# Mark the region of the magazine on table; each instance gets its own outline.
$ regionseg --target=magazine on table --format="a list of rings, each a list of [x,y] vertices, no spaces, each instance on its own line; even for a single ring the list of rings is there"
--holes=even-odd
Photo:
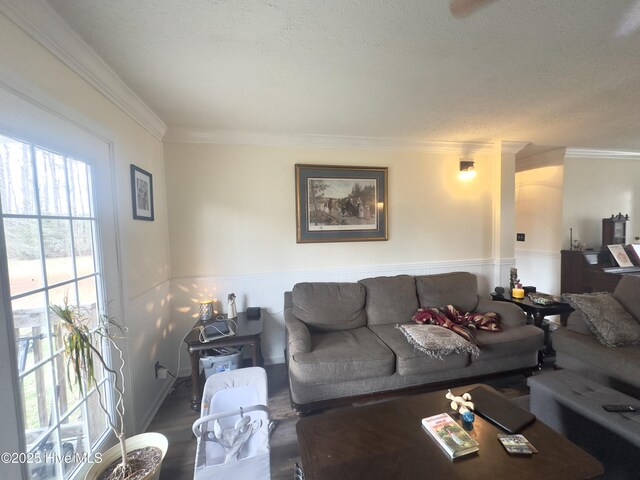
[[[448,454],[451,459],[466,455],[475,452],[479,450],[479,443],[466,432],[451,416],[445,413],[423,418],[421,422],[423,427],[434,439],[443,450]]]

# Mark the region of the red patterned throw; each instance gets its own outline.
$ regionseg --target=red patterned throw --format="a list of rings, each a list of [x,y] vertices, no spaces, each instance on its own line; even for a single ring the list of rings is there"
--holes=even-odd
[[[442,308],[424,307],[419,308],[412,318],[413,321],[418,324],[427,324],[440,326],[453,331],[471,343],[477,345],[478,343],[473,332],[477,329],[488,331],[501,331],[502,329],[499,323],[499,314],[492,312],[484,313],[472,312],[462,313],[452,305],[448,305]]]

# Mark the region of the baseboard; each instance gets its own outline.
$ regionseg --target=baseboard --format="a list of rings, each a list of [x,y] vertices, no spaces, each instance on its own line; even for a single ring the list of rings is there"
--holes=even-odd
[[[151,407],[147,412],[143,420],[136,430],[136,433],[146,432],[153,419],[162,405],[166,398],[169,394],[176,380],[171,378],[172,381],[168,381],[163,387],[160,392],[156,397]]]

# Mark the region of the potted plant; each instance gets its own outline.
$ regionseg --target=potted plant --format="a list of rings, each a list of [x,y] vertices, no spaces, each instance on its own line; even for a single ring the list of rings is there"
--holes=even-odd
[[[93,464],[85,478],[90,479],[118,480],[123,479],[159,479],[160,467],[168,446],[167,438],[158,433],[145,433],[127,439],[125,432],[124,373],[125,361],[123,353],[115,341],[118,336],[125,333],[124,329],[112,318],[103,315],[99,315],[97,331],[91,332],[88,327],[89,317],[76,306],[70,306],[66,298],[63,305],[50,305],[51,311],[59,318],[58,325],[63,342],[65,355],[67,360],[67,375],[71,383],[75,383],[83,394],[83,378],[89,388],[96,383],[95,370],[96,365],[104,369],[111,378],[111,385],[114,397],[114,412],[109,410],[100,390],[96,389],[100,406],[105,413],[109,427],[118,440],[118,444],[110,449],[102,455],[102,462]],[[113,369],[102,354],[100,347],[103,342],[107,342],[119,354],[120,364],[118,370]]]

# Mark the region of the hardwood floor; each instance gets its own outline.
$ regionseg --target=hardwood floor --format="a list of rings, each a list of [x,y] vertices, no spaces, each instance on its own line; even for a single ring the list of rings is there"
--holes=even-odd
[[[169,394],[151,423],[148,430],[162,433],[169,439],[169,448],[162,467],[160,480],[180,480],[193,478],[195,460],[196,440],[190,428],[199,415],[190,409],[190,384],[181,377],[182,383]],[[270,418],[276,424],[270,438],[271,460],[271,480],[292,480],[295,462],[300,462],[295,428],[298,418],[289,405],[287,372],[284,364],[266,366],[268,382]],[[485,382],[496,388],[508,397],[514,399],[522,406],[527,407],[528,391],[525,378],[521,375],[511,375]]]

